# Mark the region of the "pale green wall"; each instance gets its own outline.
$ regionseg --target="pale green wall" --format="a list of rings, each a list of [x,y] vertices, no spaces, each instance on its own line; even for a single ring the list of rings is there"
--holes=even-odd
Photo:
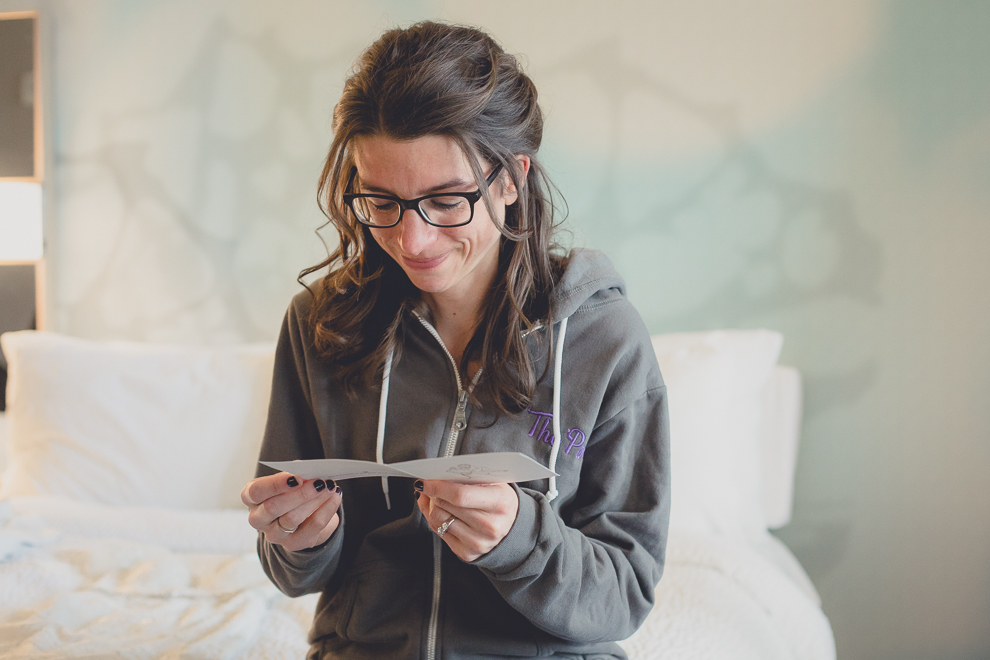
[[[570,203],[574,243],[604,248],[628,280],[632,297],[653,331],[766,326],[785,332],[784,361],[800,368],[808,386],[794,522],[779,533],[801,559],[821,592],[842,660],[971,659],[990,657],[990,348],[990,258],[990,2],[789,2],[371,2],[16,2],[0,0],[0,9],[43,5],[52,25],[57,203],[50,253],[55,266],[55,327],[81,336],[193,341],[247,340],[273,337],[298,270],[316,258],[314,188],[331,106],[354,56],[385,26],[436,16],[487,26],[512,51],[524,53],[548,112],[544,159]]]

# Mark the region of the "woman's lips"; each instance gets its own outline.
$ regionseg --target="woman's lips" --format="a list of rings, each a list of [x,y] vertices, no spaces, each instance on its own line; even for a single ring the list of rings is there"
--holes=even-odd
[[[403,257],[402,259],[404,264],[411,269],[416,270],[426,270],[434,268],[442,263],[449,253],[445,253],[441,255],[424,259],[420,258]]]

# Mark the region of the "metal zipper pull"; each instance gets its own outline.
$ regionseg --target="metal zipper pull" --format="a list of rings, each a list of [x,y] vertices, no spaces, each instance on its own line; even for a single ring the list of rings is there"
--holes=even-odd
[[[465,390],[460,390],[458,397],[458,403],[455,414],[453,428],[458,431],[463,430],[466,426],[466,415],[465,415],[468,396],[468,392]]]
[[[461,431],[465,429],[467,425],[466,418],[466,410],[468,395],[468,391],[464,390],[459,390],[458,395],[458,401],[445,448],[443,454],[444,457],[449,457],[453,455],[456,445],[457,439]]]

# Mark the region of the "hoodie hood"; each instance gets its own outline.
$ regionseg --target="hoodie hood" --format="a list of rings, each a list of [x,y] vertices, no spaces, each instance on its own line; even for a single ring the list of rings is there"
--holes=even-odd
[[[579,248],[575,248],[570,251],[570,256],[562,278],[551,297],[551,319],[555,323],[571,316],[585,303],[600,302],[617,297],[626,297],[626,287],[624,281],[604,254],[598,250]]]

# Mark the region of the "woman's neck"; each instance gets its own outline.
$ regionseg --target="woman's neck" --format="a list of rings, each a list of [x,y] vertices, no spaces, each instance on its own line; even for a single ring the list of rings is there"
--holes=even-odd
[[[464,353],[484,314],[483,306],[488,294],[497,277],[499,249],[496,247],[468,272],[463,274],[455,284],[439,292],[422,292],[422,298],[429,308],[433,317],[433,324],[458,366],[460,366]],[[471,378],[481,363],[477,356],[468,356],[472,358],[468,368],[467,378]]]
[[[482,315],[483,296],[471,295],[456,295],[451,292],[444,292],[440,294],[423,293],[423,298],[431,312],[434,326],[454,360],[459,366],[467,345],[474,334]]]

